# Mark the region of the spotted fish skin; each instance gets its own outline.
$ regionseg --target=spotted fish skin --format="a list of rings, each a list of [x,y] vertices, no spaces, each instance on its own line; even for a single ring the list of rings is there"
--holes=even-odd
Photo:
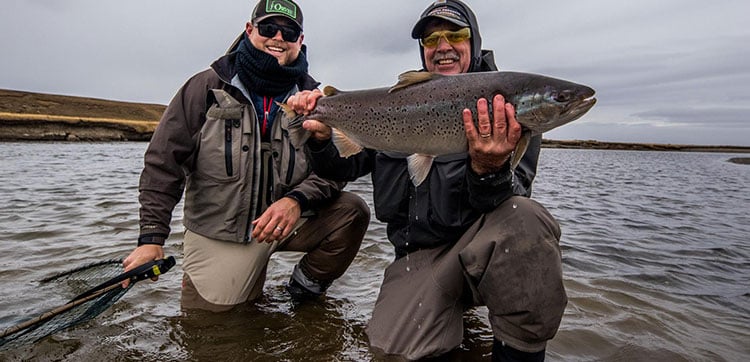
[[[536,74],[516,72],[486,72],[446,75],[412,71],[399,75],[399,81],[394,87],[349,91],[341,91],[329,86],[324,89],[325,96],[319,99],[313,112],[303,118],[317,120],[333,128],[333,140],[342,157],[349,157],[365,148],[411,155],[409,161],[412,180],[416,185],[420,184],[429,172],[432,159],[436,156],[467,151],[467,141],[461,114],[466,107],[476,114],[476,102],[481,98],[492,99],[496,94],[500,94],[515,107],[517,121],[522,125],[523,135],[513,161],[515,166],[522,156],[529,138],[573,121],[584,115],[596,102],[593,89],[584,85]]]

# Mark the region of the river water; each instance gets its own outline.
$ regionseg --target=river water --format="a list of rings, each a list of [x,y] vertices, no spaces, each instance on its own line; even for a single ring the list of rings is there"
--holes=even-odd
[[[737,154],[543,149],[533,197],[545,205],[561,224],[565,284],[570,298],[559,332],[547,347],[547,361],[742,361],[750,359],[750,166],[726,162]],[[293,307],[283,286],[301,253],[276,254],[271,261],[264,297],[256,303],[218,314],[179,311],[182,211],[177,209],[165,252],[178,258],[178,266],[155,282],[139,282],[118,303],[93,320],[30,345],[0,353],[0,361],[40,360],[167,361],[361,361],[381,360],[369,351],[364,330],[374,304],[385,267],[394,257],[386,238],[384,225],[374,219],[358,256],[345,275],[332,285],[326,297],[318,302]],[[0,143],[0,330],[66,302],[65,291],[37,282],[44,277],[95,261],[125,257],[135,245],[138,221],[137,183],[146,143]],[[489,360],[492,336],[486,321],[486,308],[480,307],[466,312],[464,344],[446,358],[455,361]],[[363,178],[347,186],[371,203],[369,178]]]

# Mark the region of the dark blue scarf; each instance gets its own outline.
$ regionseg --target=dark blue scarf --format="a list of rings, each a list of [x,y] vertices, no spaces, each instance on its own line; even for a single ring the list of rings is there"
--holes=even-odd
[[[287,66],[283,66],[279,64],[277,59],[269,54],[255,48],[250,42],[246,34],[237,50],[237,54],[235,64],[239,77],[245,87],[251,92],[259,95],[272,96],[276,96],[284,94],[290,90],[307,73],[308,65],[304,51],[300,51],[297,59],[291,64]]]

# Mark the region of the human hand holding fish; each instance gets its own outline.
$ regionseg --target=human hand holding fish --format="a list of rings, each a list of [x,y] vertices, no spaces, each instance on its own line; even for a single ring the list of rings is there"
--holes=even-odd
[[[289,97],[286,103],[296,114],[301,114],[306,115],[313,111],[317,103],[318,98],[322,97],[323,93],[318,89],[316,89],[311,91],[307,90],[299,92]],[[313,139],[320,141],[325,141],[331,138],[332,131],[330,127],[316,120],[305,120],[302,125],[306,130],[310,132]]]
[[[516,121],[514,108],[511,103],[506,103],[503,95],[499,94],[493,97],[492,118],[489,111],[487,98],[480,98],[477,102],[477,117],[476,128],[471,110],[467,108],[463,110],[463,118],[472,170],[477,174],[481,175],[499,171],[509,160],[521,136],[521,125]]]
[[[306,90],[300,91],[294,94],[287,99],[286,104],[297,114],[301,114],[306,115],[313,111],[317,103],[317,99],[323,96],[323,94],[318,88],[313,90]]]
[[[331,139],[332,133],[332,129],[328,126],[321,122],[316,120],[305,120],[303,123],[303,128],[310,132],[313,139],[320,141],[325,141]]]

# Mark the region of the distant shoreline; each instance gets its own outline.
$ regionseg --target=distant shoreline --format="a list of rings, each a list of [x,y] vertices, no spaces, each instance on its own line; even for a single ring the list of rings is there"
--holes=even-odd
[[[39,115],[24,119],[17,118],[13,119],[7,114],[0,113],[0,142],[77,141],[139,141],[146,142],[150,140],[158,121],[146,122],[140,121],[77,117],[64,118],[47,115]],[[587,149],[651,151],[696,152],[750,153],[750,147],[738,146],[706,145],[693,145],[638,143],[607,142],[591,140],[555,140],[543,139],[541,148],[574,149]]]
[[[149,141],[166,106],[162,105],[113,101],[81,97],[55,95],[0,89],[0,142],[39,141]],[[712,145],[691,145],[607,142],[592,140],[545,140],[541,143],[543,148],[596,149],[621,150],[656,151],[750,153],[750,146]],[[738,163],[750,163],[746,158],[739,158]]]
[[[163,105],[113,101],[90,98],[47,94],[0,89],[0,141],[149,141],[163,112],[167,108]]]
[[[750,147],[744,146],[718,145],[692,145],[670,144],[642,143],[633,143],[607,142],[591,140],[550,140],[544,139],[542,143],[542,148],[560,148],[583,149],[629,150],[640,151],[663,151],[686,152],[710,152],[733,153],[750,153]]]
[[[145,141],[149,141],[158,122],[138,121],[122,119],[113,119],[90,117],[80,117],[45,115],[24,115],[4,113],[0,112],[0,141]]]

